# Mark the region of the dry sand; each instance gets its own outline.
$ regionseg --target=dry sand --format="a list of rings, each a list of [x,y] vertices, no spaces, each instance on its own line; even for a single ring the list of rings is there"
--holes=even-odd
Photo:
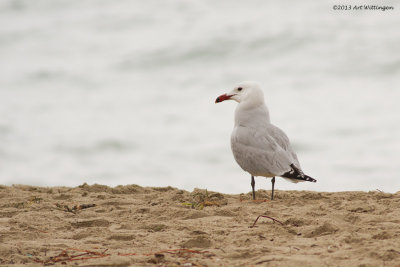
[[[276,201],[252,202],[249,195],[229,195],[201,190],[190,192],[169,187],[163,188],[147,188],[134,185],[112,187],[85,184],[76,188],[56,187],[47,188],[18,185],[10,187],[0,186],[0,265],[25,266],[61,265],[74,266],[400,266],[400,192],[393,194],[378,192],[349,192],[327,193],[303,191],[276,191]],[[259,215],[267,215],[283,223],[261,217],[254,228],[249,227]],[[259,190],[257,198],[265,198],[268,192]],[[96,204],[92,207],[85,205]]]

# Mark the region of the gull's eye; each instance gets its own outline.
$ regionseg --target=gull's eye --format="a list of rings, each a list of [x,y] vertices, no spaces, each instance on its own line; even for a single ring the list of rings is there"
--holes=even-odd
[[[242,87],[240,87],[236,90],[241,91],[242,89]]]

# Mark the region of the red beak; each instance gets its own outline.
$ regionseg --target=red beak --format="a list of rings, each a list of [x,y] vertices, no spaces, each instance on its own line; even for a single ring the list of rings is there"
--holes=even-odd
[[[225,94],[221,95],[218,97],[217,98],[215,101],[215,103],[218,103],[229,99],[233,96],[231,95],[230,95]]]

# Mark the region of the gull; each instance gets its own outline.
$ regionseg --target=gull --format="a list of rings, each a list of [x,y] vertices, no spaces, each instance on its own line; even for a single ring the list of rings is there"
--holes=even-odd
[[[265,104],[263,91],[258,83],[245,81],[241,83],[228,93],[221,95],[216,99],[215,103],[219,103],[229,99],[238,102],[235,112],[234,127],[231,137],[231,147],[235,160],[242,169],[251,174],[251,183],[253,200],[255,200],[255,176],[261,176],[271,178],[272,188],[271,201],[274,197],[275,176],[281,177],[295,183],[305,181],[316,182],[316,179],[304,174],[301,168],[296,154],[293,150],[289,140],[286,134],[282,130],[271,123],[268,109]]]

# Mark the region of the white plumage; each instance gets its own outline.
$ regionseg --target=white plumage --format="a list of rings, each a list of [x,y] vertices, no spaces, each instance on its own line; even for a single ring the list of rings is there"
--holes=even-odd
[[[252,178],[253,199],[255,198],[254,185],[254,176],[273,177],[272,182],[272,194],[271,199],[273,199],[275,176],[280,176],[293,182],[306,181],[316,182],[316,180],[304,174],[301,169],[297,156],[293,150],[288,137],[282,130],[274,125],[270,121],[269,112],[264,102],[264,95],[259,85],[254,82],[242,82],[230,92],[220,96],[216,100],[216,104],[225,100],[236,100],[238,103],[235,113],[235,123],[231,138],[231,146],[234,157],[236,161],[242,169],[251,174]]]

